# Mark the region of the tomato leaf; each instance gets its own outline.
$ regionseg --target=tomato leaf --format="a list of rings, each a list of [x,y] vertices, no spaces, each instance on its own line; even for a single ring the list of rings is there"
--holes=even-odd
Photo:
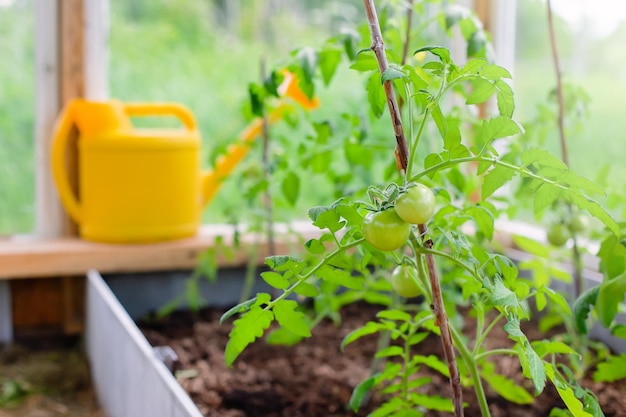
[[[355,387],[352,393],[351,397],[349,401],[349,407],[355,412],[357,412],[369,392],[374,386],[378,377],[378,373],[377,373],[362,381]]]
[[[534,398],[528,391],[511,380],[501,375],[486,372],[480,374],[483,378],[495,392],[505,399],[516,404],[529,404],[533,402]]]
[[[574,417],[594,417],[585,411],[582,403],[576,396],[573,389],[564,381],[562,377],[558,374],[550,363],[545,363],[545,369],[548,377],[554,385],[559,395],[567,407]]]
[[[323,80],[325,85],[329,85],[332,79],[341,60],[341,51],[338,49],[328,47],[319,52],[319,65]]]
[[[596,370],[593,375],[594,382],[612,382],[617,380],[626,378],[626,354],[622,354],[618,356],[610,356],[606,361],[599,363]]]
[[[267,271],[262,273],[261,272],[261,276],[266,283],[274,288],[281,289],[285,289],[289,287],[289,281],[280,274],[272,271]]]
[[[442,63],[448,64],[451,63],[451,59],[450,52],[447,48],[439,46],[427,46],[418,49],[413,52],[413,55],[417,54],[422,51],[431,53],[435,55],[440,59]]]
[[[381,84],[387,81],[391,81],[397,79],[408,79],[408,76],[399,65],[395,64],[390,64],[386,70],[385,70],[381,76]]]
[[[574,323],[578,332],[582,334],[587,334],[588,330],[586,321],[591,310],[591,306],[595,304],[598,296],[599,287],[594,287],[587,290],[577,298],[573,305]]]
[[[626,273],[615,278],[604,281],[600,284],[597,299],[595,305],[595,310],[602,325],[609,328],[618,311],[619,306],[623,302],[626,291]]]
[[[294,206],[298,198],[300,186],[300,179],[298,175],[293,171],[289,171],[286,175],[282,182],[282,190],[283,194],[287,201],[291,206]]]
[[[368,99],[371,108],[374,114],[377,118],[381,117],[383,113],[385,104],[386,102],[386,98],[383,87],[380,82],[380,77],[378,73],[374,72],[370,77],[367,83],[366,88],[368,95]]]
[[[274,305],[273,310],[274,315],[277,321],[282,327],[299,336],[304,337],[310,337],[311,334],[309,326],[305,320],[305,316],[302,312],[295,310],[298,306],[297,301],[284,299],[279,301]]]
[[[226,346],[225,353],[225,360],[227,365],[231,366],[244,349],[258,338],[262,336],[264,332],[270,325],[274,318],[274,314],[270,310],[265,310],[258,306],[254,306],[234,322],[234,326],[229,335],[229,340]]]
[[[492,169],[485,175],[483,184],[482,189],[482,199],[485,200],[506,183],[511,180],[515,176],[515,172],[504,167],[499,164]]]

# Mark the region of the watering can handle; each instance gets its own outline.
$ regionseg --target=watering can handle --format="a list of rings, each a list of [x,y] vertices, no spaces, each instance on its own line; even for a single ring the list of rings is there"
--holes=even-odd
[[[81,207],[69,183],[65,159],[68,142],[70,138],[71,130],[74,124],[74,120],[73,101],[66,106],[56,121],[54,131],[51,153],[51,166],[53,177],[58,189],[60,199],[70,216],[79,224],[82,218],[82,212]]]
[[[188,130],[195,130],[197,126],[195,119],[191,111],[184,106],[173,103],[130,103],[128,104],[124,104],[124,111],[130,116],[173,116],[178,118]]]

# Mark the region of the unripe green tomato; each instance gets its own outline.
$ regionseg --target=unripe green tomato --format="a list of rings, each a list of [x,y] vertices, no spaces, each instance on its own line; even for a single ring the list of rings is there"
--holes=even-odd
[[[574,215],[572,219],[570,224],[570,228],[573,233],[580,234],[587,232],[590,226],[590,222],[589,217],[582,213],[577,213],[579,214]]]
[[[420,287],[416,284],[417,276],[416,271],[412,266],[406,265],[400,265],[395,268],[390,279],[393,290],[399,295],[407,298],[419,296],[422,293]]]
[[[382,251],[393,251],[403,246],[409,238],[411,226],[400,218],[393,209],[389,209],[379,212],[371,212],[365,216],[362,226],[362,231],[366,241],[376,248]]]
[[[425,224],[432,216],[435,209],[435,197],[431,189],[423,184],[417,183],[416,186],[410,188],[399,196],[395,203],[395,210],[399,217],[407,223],[416,224]]]
[[[571,236],[570,232],[567,226],[561,223],[558,223],[551,225],[547,232],[547,239],[549,243],[555,246],[560,247],[564,245],[568,240]]]

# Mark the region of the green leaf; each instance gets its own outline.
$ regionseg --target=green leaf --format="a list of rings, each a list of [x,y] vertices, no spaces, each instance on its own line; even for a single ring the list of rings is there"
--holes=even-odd
[[[552,303],[560,308],[561,312],[569,316],[571,313],[571,309],[568,302],[562,294],[548,287],[542,287],[541,290],[543,292],[549,297]]]
[[[448,64],[451,63],[451,59],[449,50],[447,48],[439,46],[427,46],[418,49],[414,51],[413,55],[423,51],[425,52],[429,52],[435,55],[440,59],[442,63]]]
[[[375,357],[378,358],[388,357],[395,356],[401,356],[404,354],[404,350],[401,346],[393,345],[394,346],[389,346],[386,348],[382,349],[377,352],[376,353]]]
[[[377,313],[377,317],[379,318],[398,321],[403,321],[407,322],[411,321],[412,317],[411,315],[401,310],[394,309],[392,310],[384,310]]]
[[[512,79],[511,73],[506,69],[502,67],[495,64],[488,64],[481,69],[480,74],[482,76],[489,79],[495,80],[503,78]]]
[[[500,165],[497,165],[492,169],[485,175],[483,184],[482,189],[482,199],[485,200],[506,183],[511,180],[515,176],[515,172],[504,167]]]
[[[484,103],[496,92],[496,88],[495,84],[490,81],[480,78],[472,84],[473,88],[472,93],[467,97],[466,102],[467,105]]]
[[[593,417],[592,415],[584,411],[583,405],[581,402],[576,396],[572,388],[566,383],[561,376],[557,374],[551,363],[546,363],[545,366],[546,373],[548,377],[554,385],[559,395],[567,407],[574,417]]]
[[[385,70],[381,76],[381,84],[387,81],[391,81],[397,79],[408,79],[408,76],[399,65],[395,64],[390,64],[388,68]]]
[[[522,161],[524,165],[539,165],[545,167],[551,167],[564,170],[567,170],[567,165],[561,160],[544,149],[538,148],[531,148],[526,150],[522,154]]]
[[[611,324],[617,313],[620,306],[624,299],[624,295],[626,292],[626,273],[609,280],[604,280],[600,285],[598,295],[595,306],[595,310],[599,320],[602,325],[608,328]]]
[[[537,256],[544,258],[548,258],[550,256],[551,252],[550,248],[543,244],[532,239],[517,235],[513,235],[513,242],[522,250],[532,255]]]
[[[345,221],[341,221],[338,213],[333,209],[327,207],[317,206],[309,209],[308,214],[312,221],[315,226],[321,229],[328,229],[333,233],[341,229],[345,225]]]
[[[626,354],[622,354],[618,356],[612,355],[604,362],[599,363],[596,370],[593,375],[594,382],[614,382],[614,381],[626,378]]]
[[[380,323],[369,321],[363,326],[359,328],[352,331],[345,336],[341,343],[341,348],[342,350],[349,344],[365,336],[377,333],[386,330],[386,326]]]
[[[571,354],[581,357],[574,349],[562,342],[558,341],[554,341],[542,340],[531,343],[534,349],[541,358],[542,358],[549,354]]]
[[[272,271],[267,271],[262,273],[261,272],[261,276],[266,283],[274,288],[281,289],[285,289],[289,287],[289,281],[280,274]]]
[[[291,256],[285,255],[279,255],[273,256],[266,257],[265,262],[269,267],[275,270],[286,270],[296,266],[298,263],[298,259]]]
[[[445,18],[445,28],[449,29],[459,22],[461,20],[467,18],[471,16],[471,12],[467,7],[454,4],[446,6],[443,11]]]
[[[358,212],[356,208],[350,205],[343,204],[339,204],[335,206],[335,211],[351,225],[358,225],[362,224],[363,220],[363,216]]]
[[[497,139],[512,136],[521,133],[522,129],[514,120],[504,116],[497,116],[497,117],[489,119],[483,121],[479,134],[481,140],[484,142],[485,146]]]
[[[316,274],[318,278],[331,283],[343,286],[347,288],[358,290],[362,289],[363,285],[363,278],[354,276],[349,272],[345,270],[331,267],[327,265],[319,268]]]
[[[437,102],[431,102],[431,110],[430,114],[433,119],[442,138],[445,138],[447,133],[447,127],[445,118],[439,105]]]
[[[311,333],[308,325],[302,312],[295,310],[298,306],[297,301],[284,299],[275,304],[273,308],[273,312],[276,319],[281,326],[295,334],[302,337],[310,337]]]
[[[562,193],[560,189],[556,189],[552,186],[547,184],[541,184],[535,191],[533,194],[533,211],[536,216],[540,215],[544,209],[549,207],[556,201],[561,198]]]
[[[378,69],[378,63],[373,51],[367,50],[358,54],[354,63],[349,68],[354,70],[363,72],[370,71]]]
[[[273,320],[274,316],[272,312],[261,308],[256,305],[234,322],[234,326],[229,335],[229,340],[225,349],[225,360],[227,365],[231,366],[237,358],[250,343],[254,342],[257,338],[262,336],[265,330],[269,327]]]
[[[265,340],[267,344],[271,345],[292,346],[297,344],[302,341],[303,337],[299,336],[288,330],[285,328],[281,327],[273,330],[268,333]]]
[[[360,382],[354,389],[352,393],[351,397],[349,401],[349,407],[355,412],[357,412],[369,392],[375,385],[378,374],[375,374]]]
[[[424,356],[420,355],[417,355],[412,358],[411,363],[413,365],[419,364],[423,364],[434,370],[438,372],[444,376],[449,377],[449,370],[446,363],[445,363],[435,355]]]
[[[323,80],[325,85],[329,85],[332,79],[341,60],[341,52],[339,49],[331,48],[327,48],[322,50],[319,54],[319,64]]]
[[[582,294],[578,298],[574,303],[573,308],[574,319],[575,326],[578,332],[582,334],[587,334],[588,330],[586,321],[591,310],[591,306],[595,304],[598,296],[599,287],[594,287],[587,290]]]
[[[319,294],[319,290],[313,285],[305,282],[301,282],[296,286],[294,288],[294,292],[299,295],[301,296],[308,297],[315,297]]]
[[[367,82],[366,89],[368,93],[368,100],[370,104],[371,108],[373,112],[376,117],[381,117],[383,113],[386,101],[386,97],[382,86],[380,82],[380,78],[378,73],[374,72],[370,77]]]
[[[534,401],[534,397],[522,387],[518,385],[513,381],[501,375],[490,373],[481,373],[483,378],[495,392],[505,399],[516,404],[529,404]]]
[[[514,94],[512,89],[506,82],[501,80],[496,81],[497,94],[496,94],[499,113],[502,116],[508,117],[512,117],[515,109]]]
[[[454,411],[454,407],[451,399],[435,395],[429,395],[413,392],[412,391],[409,395],[412,403],[416,405],[424,407],[429,410],[439,411],[452,413]],[[413,417],[417,417],[417,415],[413,413],[409,414]],[[398,414],[394,414],[394,416],[398,416]]]
[[[526,341],[523,345],[525,357],[526,370],[530,376],[535,388],[537,394],[541,393],[545,387],[546,377],[546,369],[542,360],[532,348],[528,342]]]
[[[478,205],[473,207],[468,208],[465,212],[472,217],[477,226],[478,230],[488,239],[491,240],[493,236],[494,228],[494,219],[493,215],[489,210],[484,207]]]
[[[509,317],[507,323],[502,328],[511,336],[516,339],[521,338],[525,338],[525,336],[521,330],[519,318],[515,316]]]
[[[260,296],[263,297],[265,294],[266,301],[270,300],[269,294],[262,293],[249,300],[243,302],[231,308],[224,313],[220,318],[220,324],[222,324],[231,317],[239,313],[249,310],[251,306],[255,305]]]
[[[616,236],[620,236],[620,228],[616,221],[595,201],[579,193],[573,192],[565,192],[563,195],[564,199],[575,205],[582,210],[586,210],[593,216],[603,222],[612,233]]]
[[[261,86],[254,83],[250,83],[248,89],[250,102],[252,114],[258,117],[263,117],[264,113],[264,109],[265,89]]]
[[[324,253],[326,249],[324,245],[320,240],[316,239],[311,239],[307,241],[304,245],[308,252],[312,253],[313,254],[320,254]]]
[[[317,66],[318,62],[318,54],[313,48],[309,47],[303,47],[296,52],[296,58],[302,71],[306,81],[312,82],[315,70]]]
[[[621,339],[626,339],[626,325],[622,324],[616,324],[618,325],[614,325],[611,329],[611,334],[616,337],[623,338]]]
[[[291,206],[295,206],[295,204],[298,198],[300,186],[300,179],[298,175],[293,171],[289,171],[283,180],[282,185],[282,191],[287,201]]]

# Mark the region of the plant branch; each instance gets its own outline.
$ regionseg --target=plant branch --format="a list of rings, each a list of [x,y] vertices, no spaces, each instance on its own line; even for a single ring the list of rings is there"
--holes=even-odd
[[[394,152],[397,166],[403,173],[406,173],[408,162],[408,147],[402,124],[399,106],[393,89],[393,85],[391,81],[385,81],[383,85],[387,99],[388,106],[391,117],[396,140],[396,147]],[[384,44],[376,11],[373,0],[363,0],[368,20],[372,43],[370,47],[375,54],[378,62],[381,77],[389,67],[385,52]]]
[[[407,21],[405,37],[401,62],[402,66],[406,63],[406,59],[407,59],[410,41],[411,31],[413,12],[413,6],[414,0],[409,0],[407,6]]]
[[[562,154],[562,158],[564,163],[569,166],[568,153],[567,145],[564,126],[564,101],[562,85],[562,75],[558,56],[558,52],[554,27],[554,22],[551,4],[551,0],[547,0],[546,4],[548,19],[548,25],[551,49],[554,68],[556,75],[556,93],[558,105],[558,123],[560,143]]]
[[[450,383],[452,391],[452,399],[454,406],[455,416],[460,417],[464,415],[463,407],[462,390],[460,376],[454,350],[454,346],[448,318],[444,306],[442,292],[435,263],[435,259],[433,253],[426,253],[425,258],[432,291],[432,303],[431,308],[435,317],[436,324],[440,329],[444,354],[447,363],[450,376]],[[427,226],[421,223],[418,227],[421,236],[425,237],[427,233]],[[432,249],[433,240],[427,239],[424,243],[424,247],[428,249]]]
[[[562,81],[562,74],[558,54],[558,49],[554,27],[554,21],[551,4],[551,0],[547,0],[546,4],[550,42],[554,69],[556,78],[556,92],[558,107],[558,116],[557,120],[562,158],[564,163],[569,167],[570,166],[564,123],[565,125],[564,117],[565,108]],[[573,241],[572,253],[574,268],[574,295],[577,299],[584,291],[584,281],[582,275],[582,262],[577,240],[575,235]],[[572,207],[568,203],[568,210],[571,220],[573,213]]]

